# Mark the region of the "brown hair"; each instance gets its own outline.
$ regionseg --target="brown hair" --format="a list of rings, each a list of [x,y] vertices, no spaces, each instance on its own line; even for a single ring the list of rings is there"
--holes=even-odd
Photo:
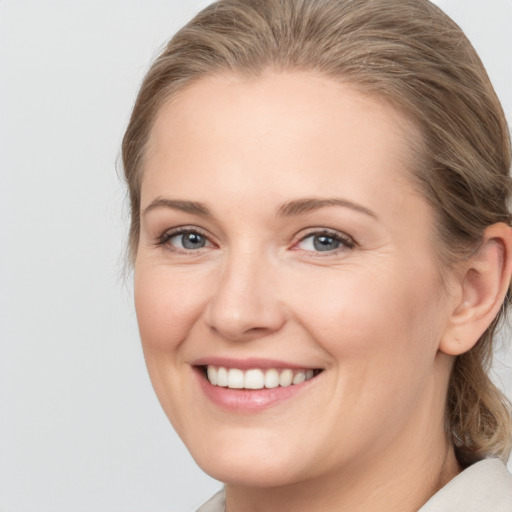
[[[421,190],[436,212],[441,261],[446,265],[469,255],[479,244],[486,227],[497,222],[511,223],[509,209],[511,149],[507,124],[501,106],[479,57],[459,27],[439,9],[426,0],[220,0],[202,11],[173,37],[147,73],[139,93],[123,140],[122,155],[131,204],[130,256],[134,262],[139,236],[140,191],[144,152],[156,114],[167,99],[193,81],[212,74],[230,72],[255,76],[268,69],[315,71],[344,82],[389,101],[415,122],[422,132],[421,154],[413,174]],[[447,425],[459,459],[464,464],[493,454],[506,460],[510,452],[512,432],[510,404],[488,377],[494,333],[510,301],[509,291],[500,313],[472,350],[455,359],[447,396]]]

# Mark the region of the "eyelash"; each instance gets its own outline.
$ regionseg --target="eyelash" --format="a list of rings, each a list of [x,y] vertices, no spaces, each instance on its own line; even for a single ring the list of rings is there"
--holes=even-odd
[[[167,245],[168,250],[180,254],[185,254],[189,255],[195,252],[199,252],[201,248],[196,250],[190,249],[182,249],[172,246],[168,244],[171,239],[178,236],[186,234],[193,234],[198,235],[204,238],[211,246],[215,246],[208,235],[197,228],[189,227],[184,226],[173,230],[167,231],[157,238],[155,245],[163,247]]]
[[[315,230],[317,231],[312,231],[301,237],[293,243],[292,248],[294,250],[309,253],[314,253],[323,256],[335,255],[342,251],[350,250],[356,247],[356,243],[352,238],[337,231],[326,229]],[[207,234],[197,228],[184,226],[170,231],[165,232],[157,238],[155,245],[162,247],[168,244],[171,239],[186,234],[195,234],[202,237],[212,246],[216,245]],[[298,245],[308,239],[323,236],[331,238],[335,241],[340,243],[340,247],[333,250],[323,251],[314,251],[297,248]],[[203,247],[196,250],[192,249],[180,249],[169,244],[168,250],[176,253],[188,255],[199,252]]]
[[[323,228],[325,229],[311,231],[296,241],[293,245],[294,250],[310,253],[312,252],[316,255],[321,256],[327,256],[336,255],[341,252],[353,249],[356,247],[356,243],[352,238],[337,231]],[[323,236],[333,239],[335,241],[340,243],[340,247],[333,250],[323,251],[312,251],[298,248],[299,244],[310,238],[320,237]]]

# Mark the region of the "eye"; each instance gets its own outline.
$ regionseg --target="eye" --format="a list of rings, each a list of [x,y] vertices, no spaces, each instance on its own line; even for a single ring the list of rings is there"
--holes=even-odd
[[[297,243],[296,247],[300,250],[315,252],[334,252],[344,248],[350,249],[354,247],[354,242],[349,238],[338,233],[326,232],[322,232],[312,233],[304,237]]]
[[[202,235],[198,233],[190,231],[183,233],[174,236],[169,240],[171,244],[184,249],[190,250],[199,249],[205,247],[208,243],[207,239]]]
[[[196,230],[188,229],[181,229],[183,230],[167,232],[163,235],[158,242],[158,245],[167,245],[170,249],[184,252],[200,250],[201,249],[212,246],[212,244],[206,236]]]

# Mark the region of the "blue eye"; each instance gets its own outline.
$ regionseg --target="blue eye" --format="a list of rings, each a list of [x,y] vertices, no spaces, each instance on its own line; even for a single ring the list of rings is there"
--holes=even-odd
[[[162,242],[166,243],[179,250],[191,251],[200,249],[211,246],[210,242],[204,235],[192,230],[188,230],[177,233],[173,233],[166,235]]]
[[[344,247],[347,248],[351,248],[355,245],[351,240],[337,234],[327,233],[314,233],[303,238],[297,245],[298,249],[315,252],[332,252]]]

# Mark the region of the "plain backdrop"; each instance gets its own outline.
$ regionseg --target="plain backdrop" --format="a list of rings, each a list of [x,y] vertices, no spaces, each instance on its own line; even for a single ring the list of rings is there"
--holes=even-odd
[[[0,512],[191,512],[221,485],[199,471],[165,418],[152,391],[143,362],[132,301],[130,280],[122,280],[123,248],[128,220],[124,187],[115,173],[120,144],[137,88],[150,61],[171,34],[208,1],[195,0],[0,0]],[[481,55],[506,110],[508,119],[512,119],[512,0],[439,0],[439,4],[463,27]],[[496,367],[497,380],[512,395],[512,353],[501,349]]]

